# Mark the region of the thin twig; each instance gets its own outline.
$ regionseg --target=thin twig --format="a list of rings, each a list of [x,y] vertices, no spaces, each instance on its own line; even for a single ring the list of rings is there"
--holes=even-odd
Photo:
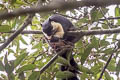
[[[107,20],[120,19],[120,15],[119,17],[108,17]],[[99,19],[99,21],[103,21],[106,20],[105,18],[103,19]]]
[[[105,70],[108,66],[111,60],[114,53],[115,52],[116,52],[118,48],[117,47],[116,45],[113,51],[112,51],[110,56],[108,60],[101,73],[99,78],[97,79],[100,80],[101,80],[102,77],[105,71]]]
[[[99,9],[106,21],[108,26],[110,27],[108,28],[112,28],[111,24],[109,23],[107,18],[106,18],[104,13],[102,9],[100,7]]]

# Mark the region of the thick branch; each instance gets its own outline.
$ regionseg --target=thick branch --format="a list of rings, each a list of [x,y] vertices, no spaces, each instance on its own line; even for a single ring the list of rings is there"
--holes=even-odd
[[[0,12],[0,19],[6,19],[19,16],[21,15],[25,15],[29,13],[29,14],[39,12],[48,12],[53,10],[57,10],[55,9],[60,10],[65,10],[72,9],[85,6],[98,6],[96,7],[100,6],[104,6],[115,5],[116,3],[116,5],[120,4],[120,0],[88,0],[74,1],[68,1],[64,2],[64,0],[58,0],[60,1],[54,0],[55,1],[50,4],[45,6],[38,7],[34,7],[23,9],[25,8],[19,8],[12,11],[11,12],[3,11]]]
[[[115,28],[117,29],[111,29],[97,30],[79,30],[73,31],[69,31],[68,35],[72,35],[76,36],[75,40],[73,42],[75,43],[81,39],[81,37],[91,35],[96,35],[107,34],[120,33],[120,28]]]
[[[120,28],[113,28],[115,29],[111,29],[97,30],[82,30],[70,31],[66,34],[68,35],[72,35],[77,37],[76,38],[74,42],[73,40],[74,43],[80,40],[81,37],[91,35],[96,35],[109,34],[120,33]],[[37,30],[35,31],[22,31],[21,34],[42,34],[42,32]],[[11,31],[9,32],[4,32],[7,33],[12,33],[16,31]]]
[[[69,30],[68,35],[78,35],[76,36],[81,35],[85,35],[83,36],[92,35],[96,35],[105,34],[109,34],[120,33],[120,28],[113,28],[115,29],[110,29],[96,30],[82,30],[70,31]],[[22,34],[42,34],[42,31],[36,30],[32,31],[32,30],[27,31],[29,30],[25,30],[20,33]],[[3,33],[14,33],[16,31],[14,30],[13,30],[9,32],[0,32]]]
[[[76,38],[74,42],[73,40],[74,43],[80,40],[81,37],[91,35],[96,35],[109,34],[120,33],[120,28],[113,28],[115,29],[111,29],[97,30],[79,30],[73,31],[69,31],[67,35],[71,35],[76,36]],[[42,34],[42,32],[37,30],[38,31],[22,31],[21,34]],[[5,32],[8,33],[12,33],[16,31],[11,31],[9,32]],[[0,46],[0,48],[1,48],[1,47]]]
[[[69,31],[69,33],[67,34],[72,35],[78,35],[76,36],[81,35],[85,35],[83,36],[92,35],[96,35],[105,34],[109,34],[120,33],[120,28],[113,28],[115,29],[110,29],[96,30],[83,30]]]
[[[31,30],[25,30],[20,33],[22,34],[43,34],[42,31],[38,30],[33,30],[35,31]],[[13,33],[17,30],[11,30],[13,31],[5,32],[0,32],[3,33]]]

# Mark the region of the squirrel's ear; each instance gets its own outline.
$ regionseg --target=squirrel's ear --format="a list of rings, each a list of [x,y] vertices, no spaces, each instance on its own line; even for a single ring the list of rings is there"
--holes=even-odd
[[[50,23],[51,21],[53,20],[49,18]]]

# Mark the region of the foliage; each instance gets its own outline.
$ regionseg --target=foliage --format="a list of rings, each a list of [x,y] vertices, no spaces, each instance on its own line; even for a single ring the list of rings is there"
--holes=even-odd
[[[40,80],[52,80],[56,78],[58,79],[55,80],[60,80],[59,78],[63,78],[74,74],[67,72],[60,72],[59,69],[59,64],[55,64],[57,63],[57,61],[63,64],[68,65],[69,63],[65,60],[63,58],[59,57],[56,62],[49,66],[49,68],[41,74],[40,75],[40,70],[44,65],[48,63],[48,61],[56,54],[50,54],[47,52],[49,46],[45,41],[42,34],[20,34],[15,40],[0,53],[0,78],[4,79],[5,80],[36,80],[40,77]],[[78,41],[75,45],[74,52],[74,57],[77,62],[79,65],[79,69],[81,73],[82,74],[78,74],[79,78],[82,80],[87,80],[85,79],[93,80],[98,79],[100,75],[101,71],[104,67],[105,63],[106,64],[109,57],[112,53],[114,49],[115,45],[119,40],[120,34],[114,34],[110,35],[104,34],[106,35],[102,35],[96,36],[98,35],[85,36]],[[120,19],[115,20],[113,19],[109,20],[109,24],[113,25],[112,26],[112,27],[109,26],[106,20],[99,20],[105,16],[110,17],[118,17],[120,16],[120,7],[118,6],[113,6],[112,8],[107,7],[102,7],[102,11],[104,12],[104,15],[98,7],[81,7],[77,9],[65,11],[53,11],[59,14],[66,15],[73,23],[78,28],[82,30],[88,30],[105,29],[116,28],[118,27],[120,23]],[[4,43],[4,41],[8,39],[11,34],[5,33],[3,32],[8,32],[12,30],[16,30],[20,28],[21,24],[24,23],[26,16],[20,16],[18,17],[6,20],[1,20],[0,23],[0,45]],[[118,76],[116,77],[120,78],[120,57],[119,50],[115,52],[114,51],[114,55],[102,78],[105,80],[115,80],[113,79],[115,78],[110,75]],[[0,10],[12,10],[21,7],[28,7],[34,5],[38,1],[36,0],[3,0],[0,4]],[[41,28],[40,23],[41,23],[49,17],[53,12],[49,13],[44,13],[36,14],[33,19],[31,25],[27,26],[28,27],[24,30],[40,30],[41,32]],[[49,0],[41,0],[45,3],[49,4]],[[108,12],[112,9],[112,13]],[[115,16],[111,14],[114,12]]]

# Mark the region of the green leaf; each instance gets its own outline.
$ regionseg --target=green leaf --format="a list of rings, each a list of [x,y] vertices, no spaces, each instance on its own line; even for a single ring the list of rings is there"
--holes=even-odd
[[[96,37],[93,37],[92,40],[92,46],[97,49],[99,48],[99,42]]]
[[[20,0],[17,0],[16,3],[17,4],[21,5],[25,5],[25,2]]]
[[[120,16],[120,11],[119,6],[116,6],[115,11],[115,15],[116,17]]]
[[[65,58],[64,58],[60,56],[59,56],[57,60],[57,62],[65,65],[69,65],[68,59],[67,61]]]
[[[12,0],[11,3],[12,4],[16,3],[16,0]]]
[[[8,25],[1,25],[0,28],[0,32],[7,32],[11,30],[11,27]]]
[[[10,80],[15,80],[15,75],[13,73],[9,73],[11,74],[8,74]]]
[[[28,80],[37,80],[39,77],[40,76],[40,72],[39,71],[36,71],[32,72],[33,73],[29,76]]]
[[[107,48],[109,49],[105,49],[104,51],[101,52],[108,54],[112,52],[112,48]]]
[[[91,20],[92,22],[97,21],[100,17],[101,19],[102,15],[100,11],[95,8],[92,9],[90,15],[91,13]]]
[[[32,49],[36,49],[37,48],[41,49],[42,47],[42,42],[39,42],[39,43],[33,46]]]
[[[90,74],[93,74],[93,71],[87,68],[82,65],[79,65],[79,70],[82,72]]]
[[[120,10],[119,6],[116,6],[115,11],[115,15],[116,17],[120,16]],[[116,19],[118,20],[118,24],[120,24],[120,19]]]
[[[84,53],[84,48],[81,46],[84,46],[82,40],[80,40],[75,44],[77,48],[78,46],[79,48],[79,53]]]
[[[116,67],[116,74],[119,75],[120,69],[120,59]]]
[[[21,37],[22,44],[23,43],[27,45],[27,42],[23,39],[25,38]]]
[[[81,19],[76,23],[80,26],[83,22],[84,23],[88,22],[88,19],[84,18],[81,18],[83,19]]]
[[[36,68],[36,65],[34,64],[30,64],[26,65],[20,68],[15,72],[19,73],[25,71],[32,70]]]
[[[109,71],[115,71],[116,69],[115,63],[116,63],[115,59],[112,59],[109,64],[107,68]]]
[[[108,72],[105,71],[105,80],[111,80],[111,78]]]
[[[69,78],[75,76],[72,72],[66,71],[59,71],[56,73],[56,77],[59,78],[64,79]]]
[[[109,26],[105,24],[102,24],[102,28],[105,29],[109,29]]]
[[[21,80],[25,80],[25,77],[24,72],[20,72],[22,73],[19,73],[18,78]]]
[[[85,73],[82,73],[80,76],[81,80],[87,80],[85,79],[89,76]]]
[[[17,21],[18,18],[15,18],[12,22],[11,27],[12,29],[16,27]]]
[[[91,70],[92,71],[94,72],[94,75],[97,75],[101,70],[100,71],[101,67],[101,66],[97,64],[94,64],[96,65],[92,67]]]
[[[100,46],[106,46],[110,44],[109,42],[104,39],[100,41]]]
[[[5,70],[9,76],[11,74],[14,68],[15,67],[12,67],[9,63],[7,58],[7,54],[6,54],[4,59],[5,69]]]
[[[26,53],[24,53],[19,56],[17,58],[14,62],[14,67],[17,67],[24,59],[28,54]]]
[[[41,76],[40,74],[40,79],[38,80],[53,80],[49,78],[52,78],[48,75],[47,77],[46,74],[42,74]]]
[[[4,67],[5,67],[2,62],[1,60],[0,62],[0,71],[4,71],[5,70]]]
[[[93,47],[91,44],[85,49],[84,53],[82,53],[81,58],[81,64],[83,65],[85,61],[89,55]]]

